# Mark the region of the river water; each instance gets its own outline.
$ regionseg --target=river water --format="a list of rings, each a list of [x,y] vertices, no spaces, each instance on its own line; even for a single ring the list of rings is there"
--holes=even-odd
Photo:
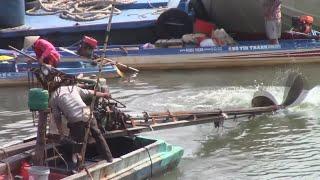
[[[318,82],[320,65],[305,65],[303,66],[284,66],[261,68],[247,68],[219,69],[192,71],[173,71],[143,72],[133,79],[109,80],[110,87],[113,97],[127,104],[127,111],[131,113],[140,113],[144,111],[208,110],[216,108],[233,107],[249,107],[254,92],[259,88],[264,88],[273,94],[281,103],[284,90],[283,86],[287,72],[298,71],[305,75],[312,89],[302,104],[282,111],[276,114],[257,117],[253,120],[234,121],[226,122],[223,129],[214,129],[212,124],[199,125],[174,129],[151,132],[144,135],[163,139],[172,144],[183,147],[185,151],[183,158],[177,168],[152,179],[258,179],[318,179],[320,175],[320,127],[319,122],[320,88],[316,86]],[[34,134],[35,130],[30,113],[27,108],[27,89],[22,87],[17,88],[4,88],[0,89],[1,102],[0,107],[0,145],[4,146]]]

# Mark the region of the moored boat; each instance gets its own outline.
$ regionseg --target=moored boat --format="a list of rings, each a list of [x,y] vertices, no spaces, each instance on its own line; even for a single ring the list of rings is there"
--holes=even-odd
[[[55,13],[51,11],[47,12],[40,11],[36,14],[25,14],[25,25],[18,27],[1,29],[1,22],[0,25],[0,36],[1,40],[0,44],[0,48],[7,48],[9,44],[20,49],[22,47],[23,41],[25,36],[33,35],[37,35],[47,39],[54,44],[58,46],[68,46],[80,40],[84,34],[94,37],[101,42],[103,42],[105,35],[106,27],[108,23],[108,16],[102,19],[96,16],[90,21],[71,19],[64,19],[60,18],[63,9],[63,1],[59,1],[61,6],[62,10]],[[117,11],[114,16],[112,22],[112,38],[110,39],[110,43],[122,44],[127,43],[140,43],[149,42],[156,38],[154,31],[157,20],[161,13],[168,8],[178,8],[182,10],[186,10],[187,0],[133,0],[119,1],[123,4],[116,4]],[[110,3],[111,1],[100,1],[100,5],[98,1],[93,1],[98,8],[103,3]],[[76,1],[82,3],[91,3],[88,1]],[[110,11],[110,7],[108,10],[104,9],[105,12]],[[55,7],[52,9],[57,9],[60,7]],[[53,1],[53,3],[57,3],[58,1]],[[49,8],[51,9],[52,4]]]
[[[21,85],[26,85],[34,81],[32,73],[27,70],[40,66],[36,63],[34,63],[29,66],[27,63],[17,63],[13,60],[14,61],[8,61],[0,62],[0,87],[16,86]],[[67,74],[72,75],[76,75],[83,74],[84,76],[88,76],[98,74],[99,70],[98,66],[89,64],[89,62],[74,61],[72,62],[61,62],[57,69]],[[102,68],[102,77],[107,78],[112,78],[121,77],[118,73],[117,67],[114,65],[107,65]]]
[[[284,64],[289,64],[320,63],[320,42],[317,40],[308,39],[300,40],[286,40],[280,41],[280,44],[275,45],[271,45],[266,41],[247,41],[239,42],[235,45],[229,46],[197,47],[162,48],[143,49],[140,45],[120,46],[109,46],[106,56],[117,62],[119,62],[143,70],[172,69],[185,69],[208,68],[226,68],[235,67],[270,66]],[[69,52],[61,52],[64,60],[69,61],[79,58],[79,56]],[[95,53],[99,55],[103,55],[103,51],[98,49]]]

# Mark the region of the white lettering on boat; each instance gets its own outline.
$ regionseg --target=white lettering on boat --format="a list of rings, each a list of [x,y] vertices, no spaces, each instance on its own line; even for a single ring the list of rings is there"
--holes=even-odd
[[[199,53],[208,52],[208,53],[210,52],[221,51],[223,50],[222,47],[200,47],[198,48],[183,48],[179,50],[179,53]]]
[[[281,45],[277,44],[278,45],[259,45],[243,46],[230,46],[228,49],[228,51],[247,51],[262,50],[277,49],[281,48]]]

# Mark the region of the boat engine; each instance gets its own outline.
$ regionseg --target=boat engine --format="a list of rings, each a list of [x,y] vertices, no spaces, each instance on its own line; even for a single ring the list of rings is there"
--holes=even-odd
[[[79,49],[77,50],[77,54],[81,56],[86,57],[91,59],[93,56],[94,49],[97,48],[97,40],[91,37],[86,36],[85,35],[81,41]]]
[[[97,104],[95,106],[94,116],[96,118],[101,131],[103,132],[117,130],[121,130],[126,129],[132,126],[129,115],[121,111],[120,108],[125,108],[125,107],[121,102],[119,105],[119,102],[114,102],[113,100],[105,99],[101,98]]]

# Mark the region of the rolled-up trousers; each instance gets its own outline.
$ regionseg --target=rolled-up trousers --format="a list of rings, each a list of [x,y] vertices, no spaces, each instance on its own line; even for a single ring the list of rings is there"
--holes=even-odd
[[[95,139],[96,143],[96,147],[98,151],[103,157],[105,159],[109,162],[112,162],[113,158],[109,147],[99,128],[98,127],[97,122],[95,118],[94,117],[91,121],[90,126],[90,131],[93,138]],[[73,140],[79,143],[83,143],[84,141],[86,128],[88,127],[88,122],[79,121],[81,122],[68,123],[68,126],[70,130],[70,135]],[[78,147],[73,151],[78,151],[75,153],[80,153],[81,151],[81,146],[80,148]]]

